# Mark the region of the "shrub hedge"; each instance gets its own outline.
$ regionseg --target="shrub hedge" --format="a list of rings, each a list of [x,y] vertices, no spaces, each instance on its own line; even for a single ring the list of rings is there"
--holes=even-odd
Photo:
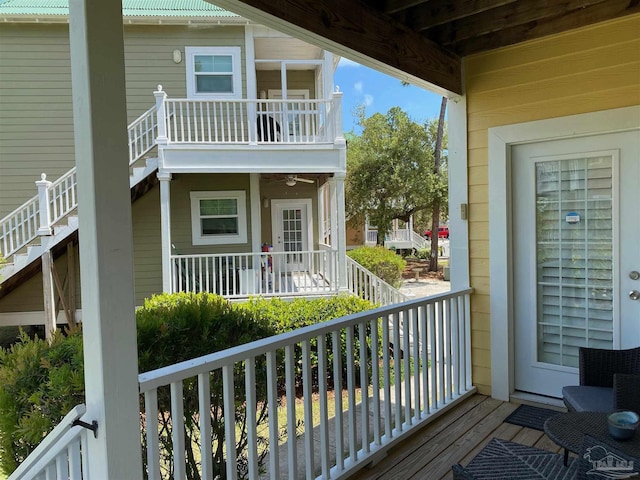
[[[348,251],[347,255],[385,281],[396,288],[400,286],[402,282],[402,274],[406,266],[406,261],[400,256],[390,250],[380,246],[364,246]]]
[[[297,299],[290,302],[279,299],[255,299],[243,304],[232,304],[220,296],[206,293],[197,294],[180,293],[158,295],[146,300],[136,313],[139,371],[144,372],[294,329],[372,308],[372,303],[355,297],[341,296],[311,300]],[[0,469],[9,475],[74,405],[84,402],[83,354],[81,329],[77,328],[64,334],[57,332],[50,346],[46,341],[21,334],[19,342],[8,349],[0,349]],[[185,429],[187,452],[187,479],[198,479],[199,454],[192,450],[199,442],[198,393],[197,379],[183,381]],[[223,459],[224,427],[221,371],[210,374],[212,435],[214,451],[215,478],[226,479]],[[244,456],[248,439],[246,429],[246,404],[236,400],[235,417],[239,476],[246,477],[246,460]],[[170,414],[159,415],[164,475],[171,478],[173,470]],[[256,393],[259,424],[267,420],[265,357],[256,357]],[[238,364],[234,371],[236,398],[245,398],[244,368]],[[170,412],[170,392],[168,387],[158,389],[159,412]],[[301,352],[296,348],[296,365],[300,365]],[[142,414],[141,427],[144,435],[145,422]],[[316,345],[313,341],[312,349],[316,353]],[[266,442],[266,438],[260,438],[259,443]],[[145,402],[141,398],[141,410]]]

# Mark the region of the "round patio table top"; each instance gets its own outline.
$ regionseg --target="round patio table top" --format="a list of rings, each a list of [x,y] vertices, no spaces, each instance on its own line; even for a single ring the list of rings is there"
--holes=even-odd
[[[593,412],[569,412],[551,417],[545,421],[544,430],[548,437],[557,444],[574,453],[580,453],[584,434],[587,434],[633,457],[640,457],[640,432],[636,431],[635,435],[630,440],[618,441],[609,434],[607,423],[607,413]]]

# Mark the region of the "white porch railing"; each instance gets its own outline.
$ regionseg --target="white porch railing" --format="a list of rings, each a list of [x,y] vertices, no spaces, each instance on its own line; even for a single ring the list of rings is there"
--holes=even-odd
[[[71,212],[77,207],[77,181],[76,168],[74,167],[53,182],[47,181],[44,173],[36,184],[38,188],[38,194],[0,220],[0,252],[6,259],[34,240],[39,235],[51,235],[51,227]],[[155,106],[129,125],[128,129],[129,145],[129,165],[132,165],[155,146],[155,137],[157,129],[157,122],[155,112]]]
[[[383,280],[349,257],[346,258],[347,272],[347,284],[349,291],[355,295],[380,305],[389,305],[404,302],[409,298],[394,287]]]
[[[8,480],[89,480],[86,455],[87,435],[88,430],[78,425],[74,425],[75,421],[80,419],[86,410],[84,405],[75,406],[18,468],[9,476]]]
[[[171,255],[171,264],[172,292],[213,292],[229,298],[245,297],[251,295],[274,296],[301,296],[333,293],[338,291],[337,270],[337,253],[331,249],[319,251],[287,252],[257,252],[241,254],[219,254]]]
[[[153,106],[128,126],[129,165],[131,165],[145,154],[155,147],[158,127],[157,122],[156,106]]]
[[[377,242],[378,234],[377,230],[366,230],[366,239],[365,241],[366,245],[377,245]]]
[[[158,107],[158,112],[165,111],[167,144],[230,144],[255,144],[259,143],[284,144],[333,143],[336,135],[336,122],[335,115],[341,110],[335,105],[338,100],[251,100],[244,99],[230,100],[206,100],[172,99],[159,96],[159,101],[165,104]]]
[[[264,477],[271,480],[305,478],[343,479],[372,460],[373,455],[389,449],[419,428],[435,414],[455,404],[472,391],[469,310],[470,288],[394,305],[329,321],[139,375],[139,390],[144,397],[148,476],[152,480],[167,478],[185,478],[186,469],[195,468],[201,478],[211,478],[224,468],[229,480],[237,479],[240,469],[252,480],[260,478],[258,458],[266,457]],[[237,405],[253,406],[246,411],[247,423],[234,427],[234,421],[225,422],[225,434],[215,438],[209,420],[213,415],[220,421],[235,419]],[[199,412],[185,421],[183,389],[187,387],[198,395]],[[222,379],[224,406],[214,412],[211,408],[211,380]],[[200,450],[188,459],[182,454],[167,458],[168,451],[184,453],[186,428],[196,438],[189,444]],[[212,462],[211,452],[224,448],[225,465]],[[236,445],[236,433],[246,428],[248,442],[239,449]],[[263,424],[257,425],[256,410],[265,408],[269,415]],[[158,397],[170,398],[171,405],[158,406]],[[329,392],[335,387],[337,391],[330,401]],[[163,419],[163,429],[159,430],[159,419]]]

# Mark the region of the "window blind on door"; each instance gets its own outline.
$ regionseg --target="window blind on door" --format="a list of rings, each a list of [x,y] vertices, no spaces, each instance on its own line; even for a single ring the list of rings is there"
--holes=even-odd
[[[613,340],[613,163],[611,155],[597,157],[542,161],[535,163],[536,185],[536,268],[537,304],[537,361],[572,367],[578,367],[578,349],[582,346],[611,349]]]

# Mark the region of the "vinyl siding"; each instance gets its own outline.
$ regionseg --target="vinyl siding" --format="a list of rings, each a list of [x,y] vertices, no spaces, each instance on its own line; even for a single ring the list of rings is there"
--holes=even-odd
[[[39,180],[41,172],[47,172],[49,179],[55,179],[73,167],[73,122],[72,115],[70,59],[67,26],[55,25],[36,27],[29,25],[13,25],[3,24],[0,28],[0,218],[7,214],[37,193],[34,181]]]
[[[154,294],[162,292],[161,231],[159,186],[156,186],[132,205],[133,240],[134,250],[134,273],[136,305],[142,305],[145,299]]]
[[[2,24],[0,28],[0,219],[38,193],[34,184],[42,172],[46,172],[49,180],[54,180],[74,166],[73,122],[69,44],[67,25]],[[244,27],[215,26],[192,28],[180,26],[124,26],[128,121],[131,122],[155,104],[153,93],[160,83],[171,97],[186,97],[186,70],[184,58],[185,46],[244,46]],[[241,56],[243,92],[246,88],[244,47]],[[183,53],[183,61],[177,65],[173,60],[173,52],[176,48]]]
[[[465,61],[467,103],[468,143],[470,284],[475,290],[471,303],[472,313],[472,339],[473,381],[481,393],[491,393],[489,280],[488,167],[488,129],[492,127],[590,112],[640,104],[640,14],[490,52],[469,57]]]
[[[172,243],[175,247],[174,253],[183,254],[228,253],[238,253],[251,252],[251,229],[250,186],[249,174],[180,174],[174,176],[170,183],[171,193],[171,219]],[[190,192],[195,191],[231,191],[233,190],[242,190],[246,192],[247,232],[247,243],[226,245],[193,245],[192,238],[191,207]]]
[[[26,281],[15,290],[0,300],[0,313],[15,312],[25,312],[38,311],[42,312],[44,308],[42,273],[38,273]],[[64,291],[67,292],[67,254],[65,253],[55,260],[55,267],[60,280],[64,286]],[[81,309],[80,280],[80,269],[78,257],[78,245],[74,246],[74,253],[76,257],[75,266],[75,298],[76,308]],[[57,291],[54,296],[57,300]],[[62,310],[61,304],[59,309]]]

